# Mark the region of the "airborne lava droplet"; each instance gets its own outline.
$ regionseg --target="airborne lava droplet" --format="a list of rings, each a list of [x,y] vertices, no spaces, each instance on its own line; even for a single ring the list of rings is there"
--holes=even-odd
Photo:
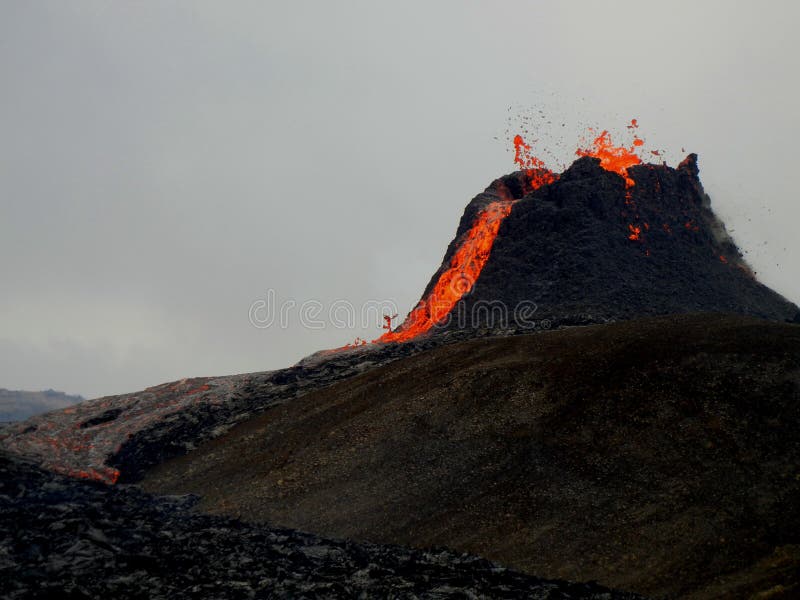
[[[517,134],[513,140],[515,151],[514,162],[518,164],[525,173],[528,178],[533,189],[537,189],[542,186],[552,183],[558,178],[553,172],[546,168],[544,161],[530,154],[531,148],[529,144],[525,143],[521,135]]]

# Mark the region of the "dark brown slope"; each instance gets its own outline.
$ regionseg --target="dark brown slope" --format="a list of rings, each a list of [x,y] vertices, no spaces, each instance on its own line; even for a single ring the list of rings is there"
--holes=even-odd
[[[203,495],[201,510],[355,539],[424,546],[435,544],[475,553],[539,576],[586,580],[652,595],[676,594],[689,597],[747,596],[760,591],[799,593],[800,491],[800,326],[739,317],[707,314],[663,317],[509,338],[478,340],[437,348],[307,395],[242,424],[223,437],[152,470],[143,483],[148,490],[164,493],[195,492]]]

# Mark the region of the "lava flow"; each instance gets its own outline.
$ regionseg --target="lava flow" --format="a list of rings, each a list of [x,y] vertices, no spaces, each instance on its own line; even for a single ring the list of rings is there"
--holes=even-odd
[[[374,342],[403,342],[417,337],[445,320],[458,301],[471,290],[488,259],[501,223],[510,213],[515,200],[500,200],[488,204],[479,214],[450,261],[449,267],[438,279],[429,295],[420,302],[401,325],[393,331],[389,330]],[[556,175],[544,166],[544,162],[530,153],[531,147],[525,143],[521,136],[517,135],[514,140],[515,150],[515,161],[525,172],[533,190],[555,181]]]
[[[418,304],[405,321],[395,331],[388,331],[375,341],[379,342],[403,342],[419,336],[444,320],[458,301],[470,290],[487,261],[502,220],[510,213],[513,200],[490,203],[479,215],[451,260],[449,267],[439,278],[430,294]]]

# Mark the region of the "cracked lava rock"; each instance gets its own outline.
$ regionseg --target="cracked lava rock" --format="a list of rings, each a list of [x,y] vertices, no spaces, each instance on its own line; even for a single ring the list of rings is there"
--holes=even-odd
[[[250,525],[231,519],[191,513],[192,496],[153,497],[132,486],[109,486],[98,482],[82,481],[47,472],[28,462],[2,453],[0,457],[0,597],[6,599],[57,598],[61,599],[120,598],[164,599],[201,598],[230,599],[269,598],[494,598],[634,600],[640,596],[609,590],[598,585],[545,580],[511,571],[483,559],[444,550],[417,550],[328,539],[287,529]]]

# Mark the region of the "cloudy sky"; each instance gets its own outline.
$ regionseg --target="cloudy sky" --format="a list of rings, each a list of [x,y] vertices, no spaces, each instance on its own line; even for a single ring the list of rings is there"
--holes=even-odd
[[[800,301],[796,147],[800,130],[800,47],[798,2],[606,2],[468,1],[116,2],[0,1],[0,387],[30,389],[54,388],[90,396],[126,392],[186,376],[227,374],[284,367],[315,350],[379,334],[378,323],[352,329],[302,327],[297,311],[304,302],[320,302],[322,320],[335,302],[393,301],[404,314],[417,300],[451,238],[465,204],[494,178],[513,169],[507,134],[543,109],[548,117],[528,132],[553,164],[571,161],[577,132],[590,124],[620,131],[636,116],[649,145],[665,150],[673,165],[683,149],[699,153],[703,181],[714,205],[764,281],[794,301]],[[286,306],[287,326],[253,327],[248,312],[261,299]]]

